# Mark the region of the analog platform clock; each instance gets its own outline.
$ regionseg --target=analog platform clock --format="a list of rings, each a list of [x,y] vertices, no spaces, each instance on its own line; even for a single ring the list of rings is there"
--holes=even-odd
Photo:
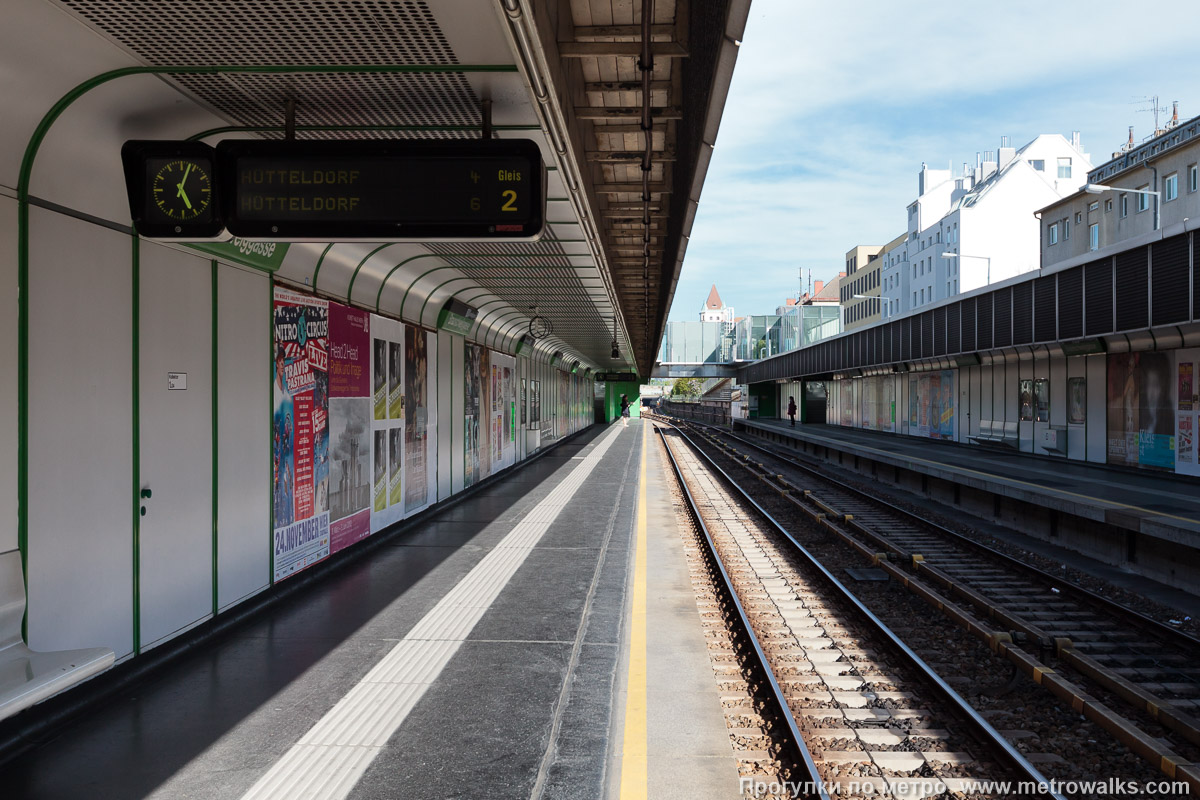
[[[217,194],[213,181],[215,170],[215,150],[200,142],[134,140],[126,142],[121,151],[133,224],[140,236],[159,239],[194,240],[212,239],[221,235],[224,227]]]

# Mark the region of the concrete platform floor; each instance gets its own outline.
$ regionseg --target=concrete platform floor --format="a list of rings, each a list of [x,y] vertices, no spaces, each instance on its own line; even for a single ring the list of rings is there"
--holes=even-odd
[[[219,800],[518,798],[557,800],[686,796],[726,800],[738,796],[736,767],[664,472],[647,422],[633,420],[628,429],[596,426],[336,571],[173,662],[0,769],[0,796],[8,800],[74,800],[81,797]]]

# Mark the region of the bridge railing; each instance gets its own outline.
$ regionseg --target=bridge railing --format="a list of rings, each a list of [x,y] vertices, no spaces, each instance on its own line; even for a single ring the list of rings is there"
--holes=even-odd
[[[728,426],[730,422],[730,401],[665,401],[661,407],[663,411],[673,416],[718,425]]]

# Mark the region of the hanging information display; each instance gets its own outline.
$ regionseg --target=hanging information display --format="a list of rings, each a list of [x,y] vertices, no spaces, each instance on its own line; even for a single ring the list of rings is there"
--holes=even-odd
[[[226,227],[231,234],[251,239],[290,239],[330,241],[489,238],[527,239],[540,235],[544,224],[545,175],[539,146],[528,140],[417,141],[413,140],[309,141],[226,140],[218,144],[218,183]]]

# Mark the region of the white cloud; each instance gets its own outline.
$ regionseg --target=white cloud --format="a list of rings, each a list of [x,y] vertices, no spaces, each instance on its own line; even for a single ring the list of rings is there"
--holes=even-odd
[[[1004,134],[1018,147],[1041,133],[1080,130],[1096,164],[1104,162],[1134,124],[1138,141],[1153,129],[1153,117],[1137,111],[1136,97],[1159,92],[1161,105],[1179,98],[1184,118],[1200,113],[1190,55],[1194,25],[1178,23],[1196,18],[1194,0],[1172,0],[1156,7],[1154,24],[1141,36],[1117,36],[1129,7],[1106,1],[1087,7],[1027,1],[985,6],[946,0],[909,4],[882,1],[823,3],[794,0],[754,0],[675,300],[672,318],[693,320],[712,282],[740,313],[769,313],[799,286],[798,269],[813,268],[815,279],[829,279],[840,269],[845,251],[859,243],[885,243],[905,229],[904,208],[916,195],[916,175],[923,160],[940,168],[974,161],[975,152],[995,148]]]

